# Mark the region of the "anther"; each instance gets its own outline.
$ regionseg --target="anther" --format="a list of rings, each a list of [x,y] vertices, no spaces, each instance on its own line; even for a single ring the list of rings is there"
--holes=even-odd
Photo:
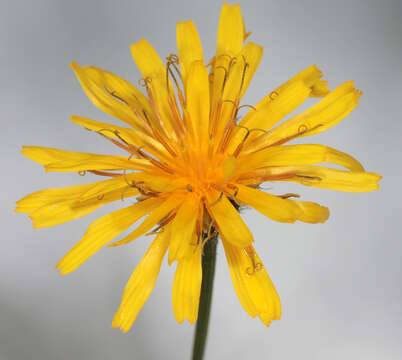
[[[78,171],[79,176],[85,176],[87,172],[86,170],[80,170],[82,171]]]

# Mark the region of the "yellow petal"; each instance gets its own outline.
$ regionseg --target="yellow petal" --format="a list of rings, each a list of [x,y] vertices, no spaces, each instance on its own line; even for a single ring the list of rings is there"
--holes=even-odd
[[[233,153],[246,136],[248,143],[266,131],[270,129],[286,116],[292,112],[304,102],[309,96],[320,97],[328,94],[327,82],[320,80],[323,75],[321,71],[314,65],[305,69],[269,94],[251,109],[238,124],[246,128],[237,127],[228,147],[228,153]]]
[[[163,202],[159,202],[159,206],[154,210],[150,214],[137,228],[123,239],[113,243],[108,246],[113,247],[122,245],[130,242],[134,240],[144,234],[150,230],[166,217],[180,205],[182,199],[174,195],[172,195]]]
[[[243,307],[248,314],[253,317],[257,315],[262,315],[270,320],[276,320],[281,318],[281,306],[279,297],[271,280],[261,260],[251,246],[246,249],[234,246],[223,240],[224,247],[234,288],[239,299]]]
[[[303,144],[301,145],[275,146],[269,147],[263,150],[245,156],[239,157],[238,161],[240,170],[243,169],[252,169],[270,166],[283,166],[306,165],[321,163],[331,163],[342,166],[353,171],[364,171],[364,169],[360,163],[350,155],[326,146],[317,144]]]
[[[249,130],[239,127],[236,128],[234,134],[228,147],[228,153],[233,153],[244,139],[247,135],[247,143],[259,136],[265,131],[270,129],[286,116],[292,112],[306,100],[308,96],[321,97],[327,95],[329,91],[327,82],[320,80],[324,74],[314,65],[305,69],[277,88],[263,99],[250,110],[238,124],[243,126]]]
[[[270,129],[286,116],[292,112],[298,107],[307,99],[311,92],[311,90],[303,81],[299,80],[292,83],[275,96],[272,95],[272,100],[269,96],[255,106],[255,108],[250,110],[240,122],[230,142],[227,152],[231,153],[235,152],[240,143],[245,140],[246,135],[248,143],[249,141],[261,135],[266,131]]]
[[[69,187],[43,190],[29,195],[17,202],[17,206],[16,211],[20,212],[31,213],[30,217],[35,228],[53,226],[82,217],[94,211],[101,206],[113,201],[120,200],[124,197],[128,197],[136,195],[139,193],[137,189],[130,187],[122,180],[118,183],[116,179],[106,180],[106,181]],[[83,194],[87,193],[98,187],[102,187],[103,190],[95,193],[82,199]]]
[[[302,81],[293,81],[277,95],[271,94],[272,98],[268,97],[262,102],[256,105],[256,111],[250,110],[240,123],[240,125],[244,126],[250,129],[257,128],[268,130],[270,129],[286,116],[292,112],[297,108],[307,99],[311,92],[311,89]]]
[[[214,87],[215,95],[213,96],[218,96],[223,89],[221,97],[223,101],[219,115],[215,117],[214,136],[217,143],[229,120],[234,118],[240,101],[246,91],[261,60],[263,52],[263,48],[255,43],[249,42],[244,46],[239,54],[229,62],[227,55],[218,59],[214,72],[213,80],[219,81],[219,76],[226,74],[220,67],[224,66],[227,70],[227,78],[223,83],[215,83],[218,88]],[[223,64],[225,62],[228,64]]]
[[[256,170],[252,176],[259,177],[259,182],[266,181],[271,178],[274,180],[296,182],[308,186],[319,188],[349,192],[367,192],[379,189],[378,183],[382,176],[375,173],[367,172],[345,171],[316,166],[300,165],[302,166],[274,167],[269,167]]]
[[[61,274],[66,274],[75,270],[84,262],[117,236],[129,228],[133,223],[151,211],[161,203],[160,198],[150,198],[150,199],[142,201],[133,205],[108,214],[98,219],[91,224],[83,238],[64,256],[55,267],[60,270]]]
[[[224,3],[221,10],[218,27],[217,44],[216,55],[213,61],[213,79],[211,95],[212,102],[214,109],[218,100],[221,96],[226,72],[222,68],[228,69],[229,63],[233,62],[232,58],[239,54],[242,48],[244,39],[244,24],[239,5],[234,5],[232,6]]]
[[[131,276],[125,288],[120,306],[114,317],[112,325],[114,327],[120,327],[123,332],[127,332],[131,327],[135,320],[139,312],[152,292],[158,276],[163,258],[166,252],[168,244],[168,239],[163,232],[157,235],[155,239],[138,265]]]
[[[290,200],[281,198],[250,187],[239,184],[236,184],[237,192],[235,199],[243,203],[252,207],[259,212],[269,218],[278,222],[293,223],[298,219],[301,213],[300,208]]]
[[[209,134],[208,134],[210,110],[209,85],[208,72],[204,64],[200,61],[196,61],[191,64],[191,70],[188,75],[187,82],[188,86],[187,91],[187,99],[186,109],[188,113],[188,117],[187,121],[196,144],[200,147],[206,147],[209,142]]]
[[[322,97],[326,96],[329,92],[328,85],[328,81],[320,80],[319,80],[311,86],[312,91],[310,95],[312,97]]]
[[[218,227],[220,235],[229,242],[235,246],[244,247],[250,245],[254,240],[250,231],[238,212],[224,194],[220,196],[218,192],[215,191],[208,194],[208,199],[209,203],[208,207],[208,211]]]
[[[172,192],[178,188],[182,188],[187,185],[185,179],[181,178],[178,178],[166,173],[156,172],[152,172],[149,171],[145,172],[137,172],[129,174],[131,181],[137,182],[142,187],[148,191],[155,192]]]
[[[63,223],[80,218],[94,211],[105,204],[122,199],[123,193],[122,191],[116,192],[116,191],[98,199],[93,199],[78,203],[74,203],[70,200],[57,202],[44,206],[33,212],[30,216],[31,219],[35,228],[38,228],[54,226]],[[138,195],[138,191],[131,189],[126,192],[126,197],[136,195]]]
[[[82,67],[73,61],[70,66],[72,67],[84,91],[95,106],[114,117],[115,117],[132,126],[139,129],[144,129],[144,122],[136,116],[132,107],[111,95],[115,89],[107,89],[107,82],[99,83],[100,79],[98,75],[95,79],[93,70],[91,75],[91,73],[87,71],[89,67]],[[135,88],[123,79],[119,79],[129,88],[128,93]],[[110,73],[104,72],[104,74],[108,74],[108,77],[117,77]],[[132,92],[131,98],[135,97]],[[96,70],[100,71],[102,70],[98,69]]]
[[[312,202],[298,201],[293,201],[302,211],[298,219],[300,221],[310,223],[324,223],[329,217],[329,210],[328,208]]]
[[[79,194],[77,201],[84,202],[91,199],[98,198],[102,198],[110,192],[120,191],[125,190],[121,194],[124,199],[125,191],[132,189],[138,191],[136,188],[129,185],[137,173],[131,173],[124,176],[118,176],[107,180],[94,183],[84,191]]]
[[[235,173],[238,167],[238,163],[236,158],[233,156],[228,156],[225,160],[222,165],[222,169],[224,180],[229,180]]]
[[[224,3],[221,10],[218,27],[217,44],[217,54],[227,54],[231,56],[236,55],[240,52],[244,39],[244,24],[240,8],[238,4],[234,5],[230,5],[226,3]]]
[[[88,66],[83,68],[87,77],[93,81],[96,85],[110,93],[121,102],[125,103],[129,106],[131,110],[136,109],[138,113],[142,113],[142,111],[151,112],[151,106],[146,96],[136,87],[127,81],[112,73],[93,66]]]
[[[252,42],[249,42],[244,46],[236,57],[237,60],[232,63],[228,76],[227,82],[224,89],[223,98],[225,100],[235,100],[236,97],[242,98],[246,91],[261,61],[263,53],[263,48],[257,44]]]
[[[163,145],[154,139],[154,138],[143,133],[135,130],[106,123],[100,122],[90,119],[73,115],[69,120],[82,126],[87,129],[95,131],[105,136],[117,139],[121,138],[126,142],[140,148],[145,148],[146,151],[162,159],[167,159],[169,155]]]
[[[172,115],[168,99],[166,79],[166,69],[162,61],[157,53],[151,45],[146,40],[142,39],[135,44],[131,45],[131,50],[134,61],[142,74],[143,78],[147,80],[147,83],[158,111],[162,119],[163,124],[168,134],[172,134],[172,126],[170,122]],[[169,92],[172,93],[173,89]]]
[[[318,103],[314,106],[306,111],[291,118],[268,133],[259,137],[249,145],[248,152],[254,151],[263,145],[268,146],[279,143],[283,143],[300,137],[314,135],[323,132],[343,120],[357,105],[361,93],[355,89],[352,82],[346,82],[330,93]]]
[[[79,198],[81,194],[87,191],[98,183],[91,183],[87,184],[77,185],[74,186],[58,188],[42,190],[28,195],[18,201],[15,211],[23,213],[30,213],[34,211],[43,206],[50,204],[50,203],[73,198],[75,201]]]
[[[266,325],[268,328],[272,322],[271,315],[269,312],[260,314],[259,315],[260,320],[264,323],[262,324]]]
[[[34,161],[43,165],[47,171],[66,172],[92,170],[119,170],[124,169],[143,170],[152,168],[148,160],[140,159],[128,159],[128,157],[95,154],[89,153],[83,153],[44,147],[36,146],[23,146],[22,154]]]
[[[191,74],[190,70],[191,66],[194,61],[204,61],[202,47],[198,32],[193,22],[191,21],[181,22],[177,23],[177,27],[176,34],[178,52],[183,80],[187,91],[187,87],[191,89],[191,86],[187,86],[187,77]]]
[[[192,324],[197,320],[202,277],[201,254],[201,246],[197,246],[196,248],[193,247],[189,249],[187,256],[179,260],[177,267],[173,284],[172,297],[173,308],[175,317],[178,322],[181,323],[186,319]]]
[[[327,87],[327,82],[322,80],[321,79],[323,75],[321,71],[317,67],[316,65],[313,65],[303,70],[285,83],[276,89],[272,95],[276,96],[278,93],[278,95],[286,88],[295,82],[302,81],[306,84],[306,86],[310,87],[312,91],[310,95],[315,97],[328,95],[329,91]]]
[[[97,197],[102,197],[106,192],[123,189],[127,191],[130,189],[136,189],[135,185],[147,192],[151,192],[155,193],[172,191],[181,186],[178,181],[168,176],[165,176],[158,173],[136,172],[128,173],[128,174],[111,179],[106,182],[99,182],[85,192],[84,191],[80,197],[81,201]],[[121,194],[125,197],[129,194],[124,193]]]
[[[200,200],[196,196],[188,195],[178,210],[170,226],[171,235],[168,260],[170,265],[175,260],[182,259],[191,245],[192,241],[194,241],[193,236],[198,215],[198,211]]]

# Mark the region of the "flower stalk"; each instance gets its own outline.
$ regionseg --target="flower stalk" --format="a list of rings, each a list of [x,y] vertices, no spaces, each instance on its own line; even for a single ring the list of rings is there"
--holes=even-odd
[[[200,299],[198,317],[194,337],[192,357],[192,360],[202,360],[204,355],[208,332],[212,298],[215,269],[216,259],[216,251],[218,239],[218,234],[209,239],[204,246],[202,260],[202,281]]]

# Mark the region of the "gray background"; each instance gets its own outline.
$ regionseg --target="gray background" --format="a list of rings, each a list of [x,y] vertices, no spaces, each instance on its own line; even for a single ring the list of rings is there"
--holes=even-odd
[[[264,46],[264,59],[243,103],[253,103],[301,69],[315,63],[322,68],[332,88],[351,78],[364,93],[359,106],[348,119],[329,131],[306,141],[330,145],[356,156],[368,169],[384,175],[380,191],[364,194],[353,194],[273,184],[272,191],[298,191],[303,197],[330,206],[331,218],[325,225],[277,224],[250,210],[244,212],[246,221],[254,232],[257,248],[281,296],[284,318],[267,328],[244,312],[234,293],[222,248],[219,249],[216,282],[207,359],[402,359],[401,223],[400,167],[402,55],[402,1],[392,1],[283,1],[240,1],[248,30],[254,31],[251,39]],[[143,37],[149,40],[163,57],[175,51],[175,22],[192,18],[199,30],[207,57],[213,55],[220,3],[212,0],[192,1],[54,1],[2,1],[0,5],[0,47],[1,180],[0,337],[0,360],[111,359],[189,359],[193,326],[176,324],[171,307],[171,291],[174,269],[164,264],[154,292],[140,314],[131,332],[125,335],[110,327],[113,315],[119,304],[125,283],[151,240],[144,237],[127,246],[102,250],[74,273],[61,277],[53,267],[65,252],[81,237],[90,221],[111,210],[123,206],[119,202],[85,218],[53,228],[33,230],[27,216],[13,212],[14,201],[26,194],[44,188],[75,184],[92,180],[73,174],[45,174],[44,169],[19,154],[21,144],[51,146],[80,151],[107,153],[116,151],[101,138],[69,122],[71,113],[104,121],[110,119],[90,104],[67,64],[72,61],[104,67],[134,82],[141,76],[131,60],[129,45]]]

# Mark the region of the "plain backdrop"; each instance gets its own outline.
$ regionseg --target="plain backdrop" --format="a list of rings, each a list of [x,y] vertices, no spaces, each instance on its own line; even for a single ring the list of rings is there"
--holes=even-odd
[[[345,121],[323,134],[302,141],[329,145],[356,156],[367,169],[384,175],[380,190],[372,193],[354,194],[268,183],[266,189],[275,193],[297,191],[307,200],[316,201],[329,207],[332,215],[326,224],[277,224],[250,210],[242,212],[254,234],[257,249],[279,292],[283,307],[283,318],[267,328],[257,319],[250,318],[241,307],[234,292],[222,247],[219,251],[207,359],[402,359],[402,296],[401,197],[400,193],[401,165],[402,2],[398,0],[324,0],[318,1],[240,1],[247,29],[253,32],[251,39],[264,47],[264,57],[242,104],[253,104],[303,68],[315,63],[322,69],[332,88],[352,78],[364,94],[358,107]],[[101,215],[126,204],[119,202],[79,220],[52,228],[34,230],[27,216],[13,212],[14,202],[28,193],[45,188],[77,184],[92,180],[73,174],[46,174],[41,166],[26,159],[19,152],[22,145],[40,145],[87,152],[116,153],[115,149],[98,136],[68,122],[72,113],[108,122],[109,116],[96,109],[85,96],[69,65],[72,60],[105,68],[135,83],[140,77],[129,52],[129,45],[144,37],[153,44],[162,57],[175,52],[175,22],[193,19],[199,30],[207,59],[212,56],[216,42],[216,30],[221,3],[212,0],[124,1],[0,0],[0,11],[1,229],[0,278],[0,360],[189,359],[194,326],[175,323],[171,304],[171,290],[174,268],[164,263],[155,289],[130,332],[124,335],[110,325],[126,282],[150,242],[149,236],[141,238],[127,246],[102,250],[74,273],[61,277],[53,267],[83,234],[88,224]]]

